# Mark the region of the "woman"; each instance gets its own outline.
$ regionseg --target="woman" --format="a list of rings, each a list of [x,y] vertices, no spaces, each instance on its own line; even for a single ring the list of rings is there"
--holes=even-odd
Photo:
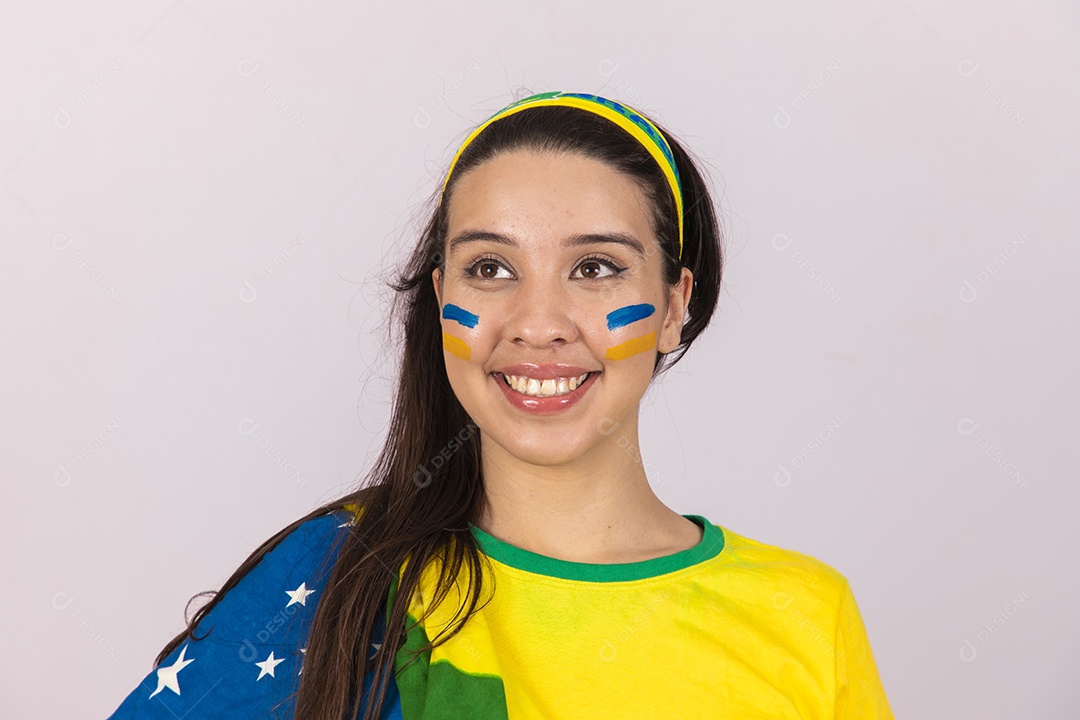
[[[815,559],[748,539],[695,515],[671,511],[651,491],[638,450],[638,409],[651,380],[679,360],[709,322],[718,299],[722,262],[721,239],[708,189],[689,156],[672,137],[629,107],[593,95],[553,92],[528,97],[506,107],[471,133],[452,162],[435,211],[397,284],[403,343],[401,371],[388,437],[367,486],[307,514],[263,544],[157,658],[156,667],[113,715],[116,719],[292,716],[300,719],[383,718],[892,718],[851,588],[841,574]]]

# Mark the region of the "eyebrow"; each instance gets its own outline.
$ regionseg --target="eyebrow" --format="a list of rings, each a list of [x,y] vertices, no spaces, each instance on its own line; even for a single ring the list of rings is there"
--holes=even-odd
[[[625,246],[645,258],[645,249],[641,242],[631,234],[619,232],[610,233],[588,233],[571,235],[563,241],[563,247],[576,247],[595,244],[608,243]],[[476,230],[465,230],[453,237],[448,244],[448,254],[452,254],[463,245],[467,243],[484,241],[493,242],[517,248],[518,244],[512,237],[495,232]]]

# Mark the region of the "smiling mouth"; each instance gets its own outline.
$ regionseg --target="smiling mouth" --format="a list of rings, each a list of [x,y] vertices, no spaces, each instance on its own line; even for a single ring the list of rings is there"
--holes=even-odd
[[[521,395],[541,398],[565,395],[577,389],[595,372],[587,372],[578,376],[552,378],[541,380],[523,375],[508,375],[499,373],[506,385]]]

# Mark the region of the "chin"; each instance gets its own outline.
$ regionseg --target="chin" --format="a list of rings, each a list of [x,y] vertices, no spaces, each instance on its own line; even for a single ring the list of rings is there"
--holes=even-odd
[[[568,464],[587,454],[590,448],[583,440],[582,433],[553,433],[540,430],[530,434],[530,438],[514,437],[492,437],[493,441],[500,446],[508,453],[521,461],[534,465],[547,467]]]

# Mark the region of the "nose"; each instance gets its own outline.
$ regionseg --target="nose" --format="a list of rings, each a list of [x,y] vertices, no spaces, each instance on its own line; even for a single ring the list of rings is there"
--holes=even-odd
[[[557,281],[550,282],[535,278],[521,280],[507,308],[504,323],[504,336],[513,343],[540,349],[556,347],[578,340],[578,328],[572,316],[572,303],[568,291]]]

